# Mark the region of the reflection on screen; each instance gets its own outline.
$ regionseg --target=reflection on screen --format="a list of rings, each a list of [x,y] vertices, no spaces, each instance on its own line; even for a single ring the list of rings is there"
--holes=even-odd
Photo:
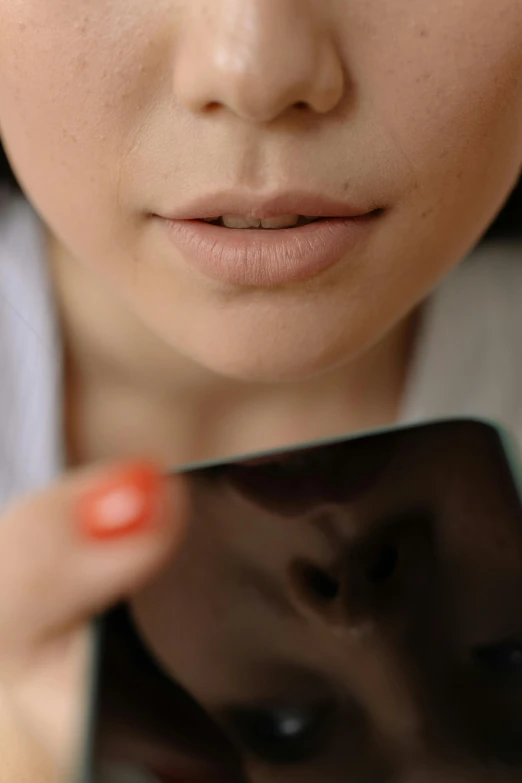
[[[93,783],[509,783],[522,780],[522,512],[518,493],[498,434],[491,426],[473,421],[453,421],[395,430],[241,464],[229,464],[189,472],[192,519],[182,550],[144,590],[106,616],[103,627],[99,680],[94,714]]]

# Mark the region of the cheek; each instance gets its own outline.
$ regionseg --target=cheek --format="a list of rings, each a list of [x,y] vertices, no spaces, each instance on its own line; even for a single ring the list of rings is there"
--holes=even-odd
[[[503,198],[512,185],[522,163],[522,4],[517,0],[499,0],[494,5],[481,0],[456,4],[445,0],[441,4],[418,0],[416,16],[411,14],[411,3],[400,3],[393,20],[393,37],[386,28],[386,17],[382,19],[383,28],[375,33],[374,64],[366,63],[366,73],[375,75],[375,81],[366,91],[375,119],[389,137],[403,163],[413,192],[424,189],[438,199],[438,188],[442,186],[447,204],[453,197],[458,204],[464,192],[475,186],[491,186],[495,191],[493,199]],[[454,191],[448,193],[448,183]]]
[[[134,143],[143,119],[155,97],[153,76],[161,49],[161,40],[151,32],[158,29],[158,17],[166,12],[156,2],[154,14],[143,9],[148,5],[137,0],[102,2],[98,0],[77,0],[67,3],[50,0],[42,3],[29,0],[20,7],[18,3],[1,10],[0,49],[0,132],[19,179],[52,227],[71,221],[78,223],[78,212],[114,213],[121,166],[125,156]]]

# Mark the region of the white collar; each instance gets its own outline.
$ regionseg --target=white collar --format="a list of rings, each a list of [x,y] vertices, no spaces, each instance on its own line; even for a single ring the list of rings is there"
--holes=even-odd
[[[64,461],[62,414],[62,353],[55,304],[45,261],[43,224],[25,199],[3,192],[0,197],[0,488],[0,508],[13,497],[45,487],[61,472]]]
[[[402,409],[401,420],[407,422],[461,415],[477,416],[495,419],[512,431],[522,446],[522,247],[518,244],[484,244],[447,277],[426,303],[414,361]]]

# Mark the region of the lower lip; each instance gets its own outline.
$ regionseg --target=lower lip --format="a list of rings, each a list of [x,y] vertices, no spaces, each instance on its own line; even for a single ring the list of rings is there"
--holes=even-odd
[[[225,783],[225,778],[220,771],[209,771],[208,775],[203,776],[194,775],[188,772],[159,769],[153,769],[150,773],[162,783],[221,783],[219,782]]]
[[[208,278],[223,284],[248,287],[273,287],[297,283],[311,279],[339,263],[344,256],[357,247],[381,213],[377,210],[359,217],[325,219],[301,227],[275,230],[265,229],[229,229],[197,220],[172,220],[160,218],[165,225],[169,237],[186,262]]]

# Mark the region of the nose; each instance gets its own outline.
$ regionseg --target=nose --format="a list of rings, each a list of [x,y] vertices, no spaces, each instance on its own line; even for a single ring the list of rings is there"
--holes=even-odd
[[[436,550],[434,540],[434,512],[430,509],[413,508],[377,522],[376,528],[350,545],[334,559],[330,567],[300,560],[289,565],[287,579],[292,601],[297,611],[338,629],[376,632],[381,622],[393,616],[407,618],[411,626],[423,625],[424,619],[434,616],[436,597]]]
[[[211,2],[191,0],[194,6],[178,37],[174,58],[174,90],[177,101],[193,112],[202,113],[219,108],[227,110],[245,121],[266,123],[274,121],[290,109],[304,109],[317,114],[325,114],[335,109],[341,101],[345,91],[345,77],[342,59],[337,51],[332,30],[324,16],[320,14],[321,4],[304,0],[215,0]]]

